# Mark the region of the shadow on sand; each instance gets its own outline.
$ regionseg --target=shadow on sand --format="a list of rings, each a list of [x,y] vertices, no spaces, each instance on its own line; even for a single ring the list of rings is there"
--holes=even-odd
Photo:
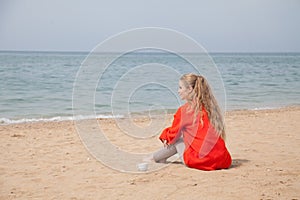
[[[234,159],[233,158],[232,163],[230,167],[231,168],[238,168],[242,166],[244,164],[249,162],[249,160],[245,159]]]

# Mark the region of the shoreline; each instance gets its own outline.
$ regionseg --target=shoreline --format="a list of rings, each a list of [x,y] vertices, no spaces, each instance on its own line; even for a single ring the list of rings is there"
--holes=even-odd
[[[25,124],[30,123],[28,124],[37,123],[58,122],[77,121],[82,120],[86,120],[95,119],[94,116],[53,116],[55,117],[43,118],[26,118],[18,119],[0,118],[0,127],[3,126],[11,125],[16,124]],[[239,109],[229,110],[225,112],[225,117],[231,114],[244,113],[269,112],[287,110],[300,109],[300,105],[287,105],[289,106],[285,106],[276,108],[265,108],[243,109]],[[98,120],[107,119],[112,119],[112,120],[116,119],[129,118],[127,115],[126,117],[123,115],[118,115],[115,117],[109,114],[108,115],[102,114],[100,114],[96,116],[97,121]],[[149,115],[147,111],[142,111],[144,112],[135,113],[131,114],[138,116],[137,118],[141,117],[142,118]],[[168,109],[167,112],[176,112],[176,109]],[[151,115],[154,116],[159,116],[162,114],[154,114],[156,115]],[[167,113],[167,115],[174,115],[171,113]],[[142,114],[145,113],[145,115]]]

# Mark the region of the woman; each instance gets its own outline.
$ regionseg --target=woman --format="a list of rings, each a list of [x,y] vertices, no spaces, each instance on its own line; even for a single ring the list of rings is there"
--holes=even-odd
[[[164,148],[153,154],[153,159],[157,162],[166,162],[167,159],[177,153],[178,153],[183,163],[188,167],[203,170],[212,170],[229,168],[232,162],[231,157],[225,145],[225,132],[223,119],[219,107],[205,78],[194,74],[185,74],[180,79],[178,92],[181,99],[187,102],[177,110],[171,127],[166,128],[162,133],[159,138],[164,144]]]

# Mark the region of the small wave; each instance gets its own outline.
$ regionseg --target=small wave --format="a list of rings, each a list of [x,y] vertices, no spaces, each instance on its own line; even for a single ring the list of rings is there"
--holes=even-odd
[[[14,119],[4,118],[0,118],[0,125],[18,124],[25,123],[45,122],[52,122],[69,121],[73,121],[91,119],[96,119],[94,118],[101,119],[111,119],[122,118],[125,116],[121,115],[114,115],[116,116],[110,115],[102,115],[84,116],[80,115],[78,116],[60,116],[49,118],[32,118]]]
[[[282,108],[280,107],[257,107],[249,110],[269,110]]]
[[[248,111],[256,111],[271,110],[276,110],[284,108],[296,107],[294,106],[299,107],[300,105],[300,104],[291,104],[289,105],[284,105],[276,106],[270,107],[272,106],[257,107],[241,108],[234,108],[226,110],[228,111],[243,111],[241,110]]]

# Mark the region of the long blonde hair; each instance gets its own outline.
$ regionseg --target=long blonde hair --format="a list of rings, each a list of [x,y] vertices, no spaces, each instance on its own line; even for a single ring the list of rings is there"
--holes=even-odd
[[[204,107],[208,115],[209,120],[221,138],[225,139],[225,127],[221,111],[217,102],[207,81],[203,76],[190,73],[191,74],[184,74],[180,79],[184,84],[187,87],[185,88],[192,87],[193,91],[190,93],[189,100],[196,115],[200,112],[200,119],[202,119],[202,109],[204,105]]]

